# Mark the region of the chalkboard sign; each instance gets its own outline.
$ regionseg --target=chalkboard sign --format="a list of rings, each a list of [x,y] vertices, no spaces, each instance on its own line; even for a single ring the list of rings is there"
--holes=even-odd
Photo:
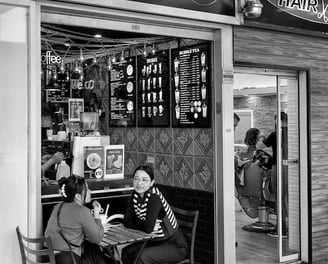
[[[163,50],[154,55],[149,55],[145,57],[141,55],[137,57],[138,78],[138,127],[168,127],[170,123],[170,94],[169,71],[169,54],[168,50]]]
[[[50,85],[52,86],[48,85],[46,88],[46,102],[59,103],[67,102],[70,97],[70,82],[65,79],[66,75],[64,74],[58,73],[58,78],[55,82]]]
[[[201,44],[172,50],[171,55],[172,105],[172,127],[211,127],[211,121],[210,116],[211,112],[211,100],[210,102],[211,83],[210,72],[211,74],[210,57],[210,44]]]
[[[110,90],[109,103],[110,107],[109,124],[110,126],[121,127],[132,127],[136,125],[136,62],[135,58],[127,58],[126,61],[113,64],[113,68],[110,72]]]

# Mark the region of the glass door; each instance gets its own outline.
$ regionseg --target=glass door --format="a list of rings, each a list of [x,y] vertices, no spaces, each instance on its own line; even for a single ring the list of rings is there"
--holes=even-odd
[[[235,129],[235,163],[236,211],[236,241],[238,245],[236,249],[236,262],[242,264],[251,261],[261,261],[265,263],[279,263],[299,259],[300,245],[300,207],[299,132],[299,98],[298,77],[296,72],[284,72],[267,70],[236,68],[234,78],[234,112],[239,116],[239,122]]]
[[[298,111],[299,107],[298,100],[298,82],[297,78],[280,76],[277,76],[277,117],[280,112],[280,119],[277,118],[277,127],[279,127],[279,132],[277,136],[277,184],[278,188],[277,192],[278,224],[277,223],[279,262],[283,262],[298,259],[298,254],[300,247],[300,204],[299,200],[300,194],[299,185],[300,181],[299,164],[299,118]]]

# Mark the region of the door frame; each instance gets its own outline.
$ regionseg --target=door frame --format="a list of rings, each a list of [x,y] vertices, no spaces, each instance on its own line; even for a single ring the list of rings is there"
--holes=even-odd
[[[136,12],[126,12],[125,10],[115,9],[107,3],[104,2],[100,7],[69,3],[39,0],[37,2],[40,7],[41,13],[41,17],[40,22],[56,23],[61,24],[66,20],[66,24],[77,25],[87,25],[90,27],[100,27],[123,31],[154,34],[162,33],[160,35],[174,36],[207,40],[213,43],[213,81],[212,86],[214,87],[213,108],[215,151],[215,158],[214,175],[218,175],[215,179],[214,186],[215,200],[214,204],[215,218],[214,234],[215,244],[215,263],[222,264],[235,264],[235,229],[230,220],[234,217],[234,187],[230,176],[233,172],[233,122],[231,114],[233,110],[233,44],[233,39],[232,26],[210,22],[191,20],[151,14],[143,14]],[[41,101],[41,95],[38,99]]]
[[[296,75],[298,79],[299,103],[298,107],[299,115],[299,159],[300,181],[300,255],[299,257],[301,261],[308,262],[309,260],[309,214],[310,216],[309,207],[309,189],[308,166],[309,163],[308,156],[309,158],[308,139],[309,132],[308,127],[308,106],[307,83],[307,71],[298,69],[292,70],[287,70],[272,68],[265,68],[260,66],[256,67],[243,65],[244,66],[235,65],[234,69],[234,73],[247,73],[269,75],[274,75],[287,77]],[[287,261],[290,259],[286,258],[282,261]],[[278,118],[278,128],[280,122]]]

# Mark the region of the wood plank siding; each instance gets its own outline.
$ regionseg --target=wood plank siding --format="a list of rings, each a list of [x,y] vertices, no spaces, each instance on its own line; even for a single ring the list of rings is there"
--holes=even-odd
[[[308,70],[309,74],[308,98],[310,139],[310,155],[311,181],[309,185],[311,189],[311,203],[312,207],[311,212],[312,216],[310,224],[312,227],[312,250],[312,263],[328,263],[328,39],[324,38],[274,31],[244,27],[234,27],[234,62],[236,66],[247,63],[254,65],[264,66],[272,68],[284,68]]]

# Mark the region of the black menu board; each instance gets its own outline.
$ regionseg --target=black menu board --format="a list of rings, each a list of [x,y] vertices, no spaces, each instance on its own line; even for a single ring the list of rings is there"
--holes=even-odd
[[[61,73],[58,73],[58,79],[53,83],[46,88],[46,102],[51,102],[55,103],[68,102],[68,100],[70,96],[70,82],[66,80],[66,75]]]
[[[171,68],[172,90],[172,127],[192,127],[194,128],[207,127],[211,126],[210,112],[211,114],[210,93],[211,89],[210,85],[211,81],[210,74],[211,69],[210,64],[210,44],[204,44],[200,45],[190,46],[172,50],[171,57]]]
[[[113,64],[113,68],[110,72],[110,92],[109,101],[110,109],[109,122],[109,126],[121,126],[125,127],[127,126],[132,127],[136,125],[136,65],[135,58],[127,58],[126,61],[118,63]]]
[[[154,55],[150,55],[146,57],[142,56],[137,56],[138,72],[138,127],[168,127],[170,123],[170,113],[169,109],[170,105],[170,97],[169,72],[169,55],[168,50],[163,50]]]

